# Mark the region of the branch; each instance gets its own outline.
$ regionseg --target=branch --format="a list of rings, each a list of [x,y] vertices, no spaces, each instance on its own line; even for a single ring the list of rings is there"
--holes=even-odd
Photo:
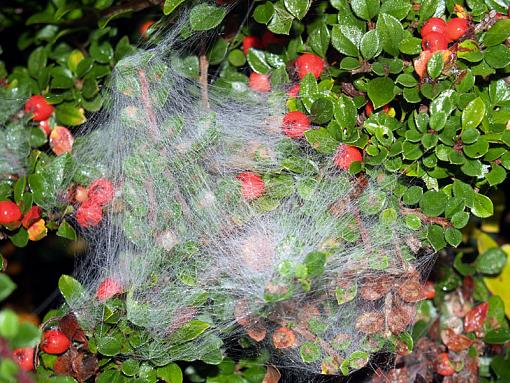
[[[208,73],[209,63],[207,58],[206,53],[205,45],[203,43],[200,50],[200,55],[199,59],[200,65],[200,79],[199,79],[201,91],[201,97],[203,104],[206,109],[209,109],[208,86]]]
[[[440,217],[430,217],[426,215],[418,208],[413,209],[409,208],[404,208],[402,207],[400,211],[404,215],[408,215],[413,214],[419,217],[423,222],[433,224],[437,224],[443,227],[444,228],[451,227],[451,223],[446,218]]]

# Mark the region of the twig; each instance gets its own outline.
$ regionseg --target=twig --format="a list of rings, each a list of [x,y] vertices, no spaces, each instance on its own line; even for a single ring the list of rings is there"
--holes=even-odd
[[[199,60],[200,64],[200,79],[199,79],[201,91],[201,97],[204,108],[209,109],[210,105],[209,106],[208,89],[208,73],[209,63],[206,54],[205,44],[202,44],[201,47]]]
[[[413,214],[419,217],[423,222],[433,224],[437,224],[443,227],[444,228],[451,227],[451,223],[446,218],[440,217],[430,217],[426,215],[418,208],[413,208],[415,209],[401,207],[401,210],[400,210],[403,215],[408,215]]]

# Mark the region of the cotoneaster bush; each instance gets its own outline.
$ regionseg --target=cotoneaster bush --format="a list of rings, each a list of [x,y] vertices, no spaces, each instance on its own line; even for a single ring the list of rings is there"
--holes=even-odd
[[[337,168],[357,175],[375,169],[399,176],[391,187],[392,199],[408,229],[414,230],[425,246],[442,254],[424,294],[428,299],[420,305],[415,329],[394,344],[398,365],[383,364],[379,379],[397,378],[412,382],[418,373],[427,381],[476,381],[480,379],[505,381],[508,377],[509,309],[507,251],[473,226],[496,213],[490,197],[505,180],[510,166],[510,66],[508,3],[501,1],[446,2],[442,1],[368,0],[310,2],[306,0],[267,1],[248,4],[173,1],[121,2],[84,0],[80,1],[19,2],[0,10],[2,28],[26,25],[15,47],[28,60],[9,62],[18,53],[3,51],[0,96],[0,221],[2,238],[21,248],[52,233],[75,241],[77,230],[97,228],[115,207],[114,196],[120,187],[104,177],[105,170],[75,163],[73,147],[81,138],[80,126],[106,103],[100,91],[117,62],[136,50],[132,41],[148,39],[160,23],[165,25],[188,5],[191,9],[188,34],[209,30],[211,40],[204,46],[191,47],[179,65],[189,78],[198,79],[204,72],[199,63],[206,61],[211,82],[232,97],[247,97],[247,93],[289,92],[281,132],[314,154],[331,158]],[[94,297],[104,304],[103,325],[93,334],[84,331],[73,315],[60,308],[47,314],[40,329],[21,321],[7,308],[0,313],[0,377],[9,381],[180,382],[183,378],[182,366],[189,381],[228,382],[277,382],[281,375],[274,367],[262,367],[269,357],[263,352],[247,360],[212,352],[200,359],[216,367],[205,368],[188,362],[159,364],[122,356],[129,350],[145,343],[149,335],[128,325],[124,290],[118,280],[106,279],[98,286]],[[250,171],[238,174],[236,186],[246,201],[261,199],[275,180]],[[71,277],[63,276],[58,285],[66,301],[81,293],[83,287]],[[273,346],[285,349],[294,343],[294,333],[283,326],[272,333]],[[364,353],[347,358],[342,374],[368,363]],[[8,296],[14,287],[8,276],[0,273],[0,299]],[[289,156],[287,171],[298,174],[304,158]],[[316,348],[313,342],[299,353],[304,362],[314,359]],[[282,190],[295,187],[293,178],[283,177],[275,184]],[[188,328],[190,339],[202,332],[198,325]],[[140,25],[136,35],[131,33],[132,24]],[[386,220],[397,214],[386,210]],[[20,14],[16,8],[28,4]]]

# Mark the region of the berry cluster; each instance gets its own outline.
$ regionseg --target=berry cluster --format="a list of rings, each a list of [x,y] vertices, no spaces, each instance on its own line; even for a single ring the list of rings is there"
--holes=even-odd
[[[423,26],[421,30],[422,42],[422,46],[423,50],[433,52],[440,50],[444,50],[448,49],[448,44],[457,40],[463,36],[467,31],[469,26],[467,18],[454,18],[446,22],[440,18],[435,17],[428,20]]]
[[[283,119],[281,128],[283,133],[288,137],[298,140],[303,138],[307,130],[311,129],[311,122],[308,116],[304,112],[297,110],[286,113]],[[320,57],[311,53],[303,53],[294,61],[294,68],[298,78],[301,80],[310,72],[315,78],[319,78],[323,72],[326,65],[325,61]],[[237,178],[241,183],[241,189],[243,197],[247,200],[252,200],[261,196],[264,192],[265,187],[262,178],[260,176],[250,172],[239,174]],[[334,157],[333,163],[339,168],[344,170],[348,170],[352,162],[362,160],[362,155],[359,149],[346,145],[340,145]],[[283,39],[266,30],[261,39],[255,36],[246,36],[243,40],[243,49],[246,56],[251,48],[258,49],[264,49],[273,44],[280,44]],[[271,91],[270,75],[251,72],[248,83],[250,88],[257,92],[266,93]],[[290,99],[298,97],[300,89],[299,83],[292,86],[287,93]],[[384,111],[389,110],[389,106],[385,105]]]
[[[49,145],[53,152],[58,156],[72,151],[74,139],[69,129],[63,126],[55,126],[52,116],[54,112],[54,108],[42,95],[34,95],[27,100],[24,108],[25,112],[31,115],[32,120],[38,122],[39,127],[49,139]]]
[[[110,203],[114,196],[114,189],[112,184],[107,178],[100,178],[91,183],[88,188],[77,186],[74,190],[74,200],[80,204],[76,213],[76,219],[79,225],[84,228],[88,228],[96,226],[101,222],[103,215],[103,207]]]

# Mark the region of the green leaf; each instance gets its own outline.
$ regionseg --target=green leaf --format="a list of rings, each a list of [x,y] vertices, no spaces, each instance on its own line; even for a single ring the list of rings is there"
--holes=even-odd
[[[479,158],[485,155],[487,152],[489,148],[489,144],[487,140],[483,138],[481,138],[472,144],[463,146],[463,150],[466,155],[471,158]]]
[[[183,374],[181,368],[175,363],[171,363],[163,367],[157,368],[156,372],[158,377],[167,383],[183,383]]]
[[[451,246],[456,247],[462,242],[462,233],[460,230],[453,228],[450,227],[445,230],[445,238],[446,240]]]
[[[462,116],[462,129],[475,128],[480,124],[484,117],[486,109],[485,104],[481,98],[477,97],[469,103],[463,111]]]
[[[435,250],[438,251],[442,249],[446,246],[446,243],[444,237],[444,230],[439,226],[434,224],[429,226],[427,233],[427,238]]]
[[[462,211],[455,213],[451,218],[451,222],[454,227],[458,229],[465,227],[469,220],[469,213]]]
[[[48,58],[46,48],[42,47],[38,47],[31,53],[28,59],[28,70],[31,76],[35,78],[38,78],[42,70],[46,67]]]
[[[325,57],[327,51],[329,46],[330,38],[330,33],[328,28],[325,23],[321,23],[309,33],[308,38],[308,43],[314,52],[320,56]]]
[[[176,8],[187,0],[165,0],[163,8],[163,13],[166,15],[168,15],[172,13]]]
[[[0,301],[1,301],[8,297],[16,288],[16,284],[12,281],[10,277],[3,273],[0,273]]]
[[[491,166],[491,171],[484,176],[491,186],[494,186],[502,183],[505,179],[507,174],[505,169],[501,166],[493,163]]]
[[[412,75],[407,73],[403,73],[398,76],[396,80],[396,83],[400,84],[406,87],[413,87],[417,85],[418,84],[418,80]]]
[[[111,62],[114,56],[114,52],[113,48],[109,42],[104,42],[98,45],[97,41],[93,41],[91,45],[89,50],[91,57],[95,59],[99,63],[107,64]]]
[[[413,230],[417,230],[420,229],[421,225],[421,221],[419,217],[415,214],[405,215],[405,222],[407,226]]]
[[[196,338],[206,331],[210,326],[208,323],[198,320],[190,320],[190,321],[181,326],[177,331],[172,334],[170,338],[170,342],[175,344],[188,342]]]
[[[414,185],[416,186],[412,186],[407,189],[403,196],[403,202],[407,205],[414,205],[418,203],[421,199],[423,195],[423,190],[421,187]]]
[[[239,67],[243,66],[246,62],[246,58],[243,52],[239,49],[234,49],[229,53],[228,57],[228,61],[234,66]]]
[[[209,50],[207,54],[207,56],[211,65],[216,65],[221,63],[225,57],[229,46],[226,40],[222,38],[217,38],[211,48]]]
[[[33,324],[29,322],[20,322],[18,330],[16,334],[11,340],[11,347],[16,348],[33,347],[40,341],[41,337],[41,331],[38,327]]]
[[[28,233],[24,228],[20,228],[17,233],[11,236],[9,236],[9,238],[14,245],[21,248],[26,246],[28,243],[29,238]]]
[[[374,29],[364,34],[360,44],[360,50],[362,55],[365,60],[369,60],[377,56],[381,53],[382,49],[382,45],[378,30]]]
[[[273,17],[274,9],[273,3],[269,1],[268,1],[263,4],[257,6],[254,11],[253,13],[253,17],[256,22],[263,24],[267,24],[271,19]]]
[[[444,65],[442,53],[440,52],[435,52],[430,59],[427,64],[427,71],[432,79],[436,79],[441,74]]]
[[[326,254],[322,252],[318,251],[309,252],[305,258],[304,263],[307,268],[307,275],[312,278],[321,276],[324,272],[326,259]]]
[[[403,26],[397,18],[388,14],[381,13],[378,18],[376,27],[380,34],[382,41],[382,47],[384,51],[393,56],[397,56],[399,53],[400,44],[403,38],[404,34]]]
[[[486,196],[479,193],[474,193],[473,200],[473,205],[471,208],[471,212],[476,216],[482,218],[487,218],[493,215],[494,209],[492,201]]]
[[[509,48],[502,44],[492,47],[488,48],[484,53],[484,59],[491,67],[495,68],[500,69],[504,68],[510,64],[510,48]]]
[[[283,34],[288,35],[292,25],[293,17],[284,7],[284,6],[279,3],[274,3],[274,11],[273,16],[267,28],[274,33],[279,34]]]
[[[383,2],[379,13],[384,13],[389,14],[400,20],[404,19],[408,14],[412,7],[411,2],[404,0],[387,0]]]
[[[339,143],[336,139],[332,137],[327,129],[323,128],[313,129],[309,130],[304,133],[306,140],[310,143],[311,147],[321,153],[326,154],[330,154],[334,153]]]
[[[9,339],[15,337],[18,332],[19,327],[19,323],[18,318],[14,311],[10,309],[3,309],[0,313],[0,337],[8,338]]]
[[[375,109],[379,108],[389,103],[393,100],[395,96],[394,91],[394,81],[387,77],[378,77],[373,79],[368,82],[367,89],[368,96],[370,99]]]
[[[430,217],[436,217],[440,215],[444,212],[445,208],[448,198],[446,194],[442,192],[434,191],[426,191],[420,200],[419,205],[423,212],[425,214]]]
[[[489,330],[486,334],[484,338],[484,342],[491,344],[504,344],[510,341],[510,328],[499,328],[497,329]]]
[[[114,356],[119,354],[121,350],[122,345],[121,341],[117,337],[109,336],[98,338],[97,343],[97,349],[100,354],[107,356]]]
[[[83,287],[77,280],[72,277],[68,275],[62,275],[59,280],[58,285],[60,291],[69,306],[73,307],[75,304],[79,303],[86,298],[86,293]]]
[[[352,99],[342,94],[334,105],[334,115],[335,119],[338,123],[341,129],[352,129],[356,124],[357,114],[357,110],[355,105]]]
[[[322,125],[327,123],[332,119],[333,115],[333,102],[330,98],[326,97],[319,97],[313,102],[310,113],[312,117],[313,122],[319,125]]]
[[[73,240],[73,241],[77,239],[77,236],[75,231],[73,227],[65,220],[63,220],[59,226],[56,235],[67,239]]]
[[[266,62],[266,58],[264,52],[260,50],[251,48],[248,52],[247,56],[247,60],[252,70],[258,73],[264,74],[268,74],[271,69],[270,65]]]
[[[218,7],[204,3],[202,3],[195,6],[191,9],[189,18],[192,29],[196,31],[204,31],[212,29],[218,26],[222,21],[226,14],[226,10],[222,7]]]
[[[373,18],[379,13],[380,5],[380,0],[351,0],[351,7],[355,14],[360,18],[368,21]]]
[[[416,55],[420,53],[422,49],[421,44],[421,39],[412,36],[408,36],[403,39],[400,44],[399,49],[402,53],[409,55]]]
[[[140,363],[138,360],[132,359],[128,359],[124,361],[123,360],[121,367],[121,369],[124,374],[128,376],[132,376],[137,375],[140,369]]]
[[[484,274],[497,274],[501,272],[507,261],[507,257],[505,252],[499,247],[495,247],[487,250],[482,254],[478,256],[474,264],[477,271]]]
[[[75,126],[83,124],[86,120],[84,113],[84,109],[76,106],[70,103],[64,103],[56,106],[56,115],[57,121],[61,124],[68,126]]]
[[[363,35],[362,31],[355,26],[349,25],[334,25],[332,31],[331,36],[331,40],[333,47],[341,53],[349,56],[358,57],[358,47],[361,41]]]
[[[311,4],[311,0],[284,0],[284,3],[287,10],[295,17],[300,20],[305,16],[309,9]]]
[[[421,4],[420,11],[420,21],[425,21],[429,19],[434,16],[439,18],[444,13],[445,9],[445,0],[423,0]]]
[[[482,40],[485,46],[490,47],[501,43],[505,41],[510,35],[510,19],[502,19],[504,20],[499,20],[492,26],[490,30],[483,35]]]
[[[321,350],[319,346],[314,343],[310,341],[306,341],[301,345],[300,350],[300,355],[303,362],[308,363],[312,363],[320,359],[321,355]]]

